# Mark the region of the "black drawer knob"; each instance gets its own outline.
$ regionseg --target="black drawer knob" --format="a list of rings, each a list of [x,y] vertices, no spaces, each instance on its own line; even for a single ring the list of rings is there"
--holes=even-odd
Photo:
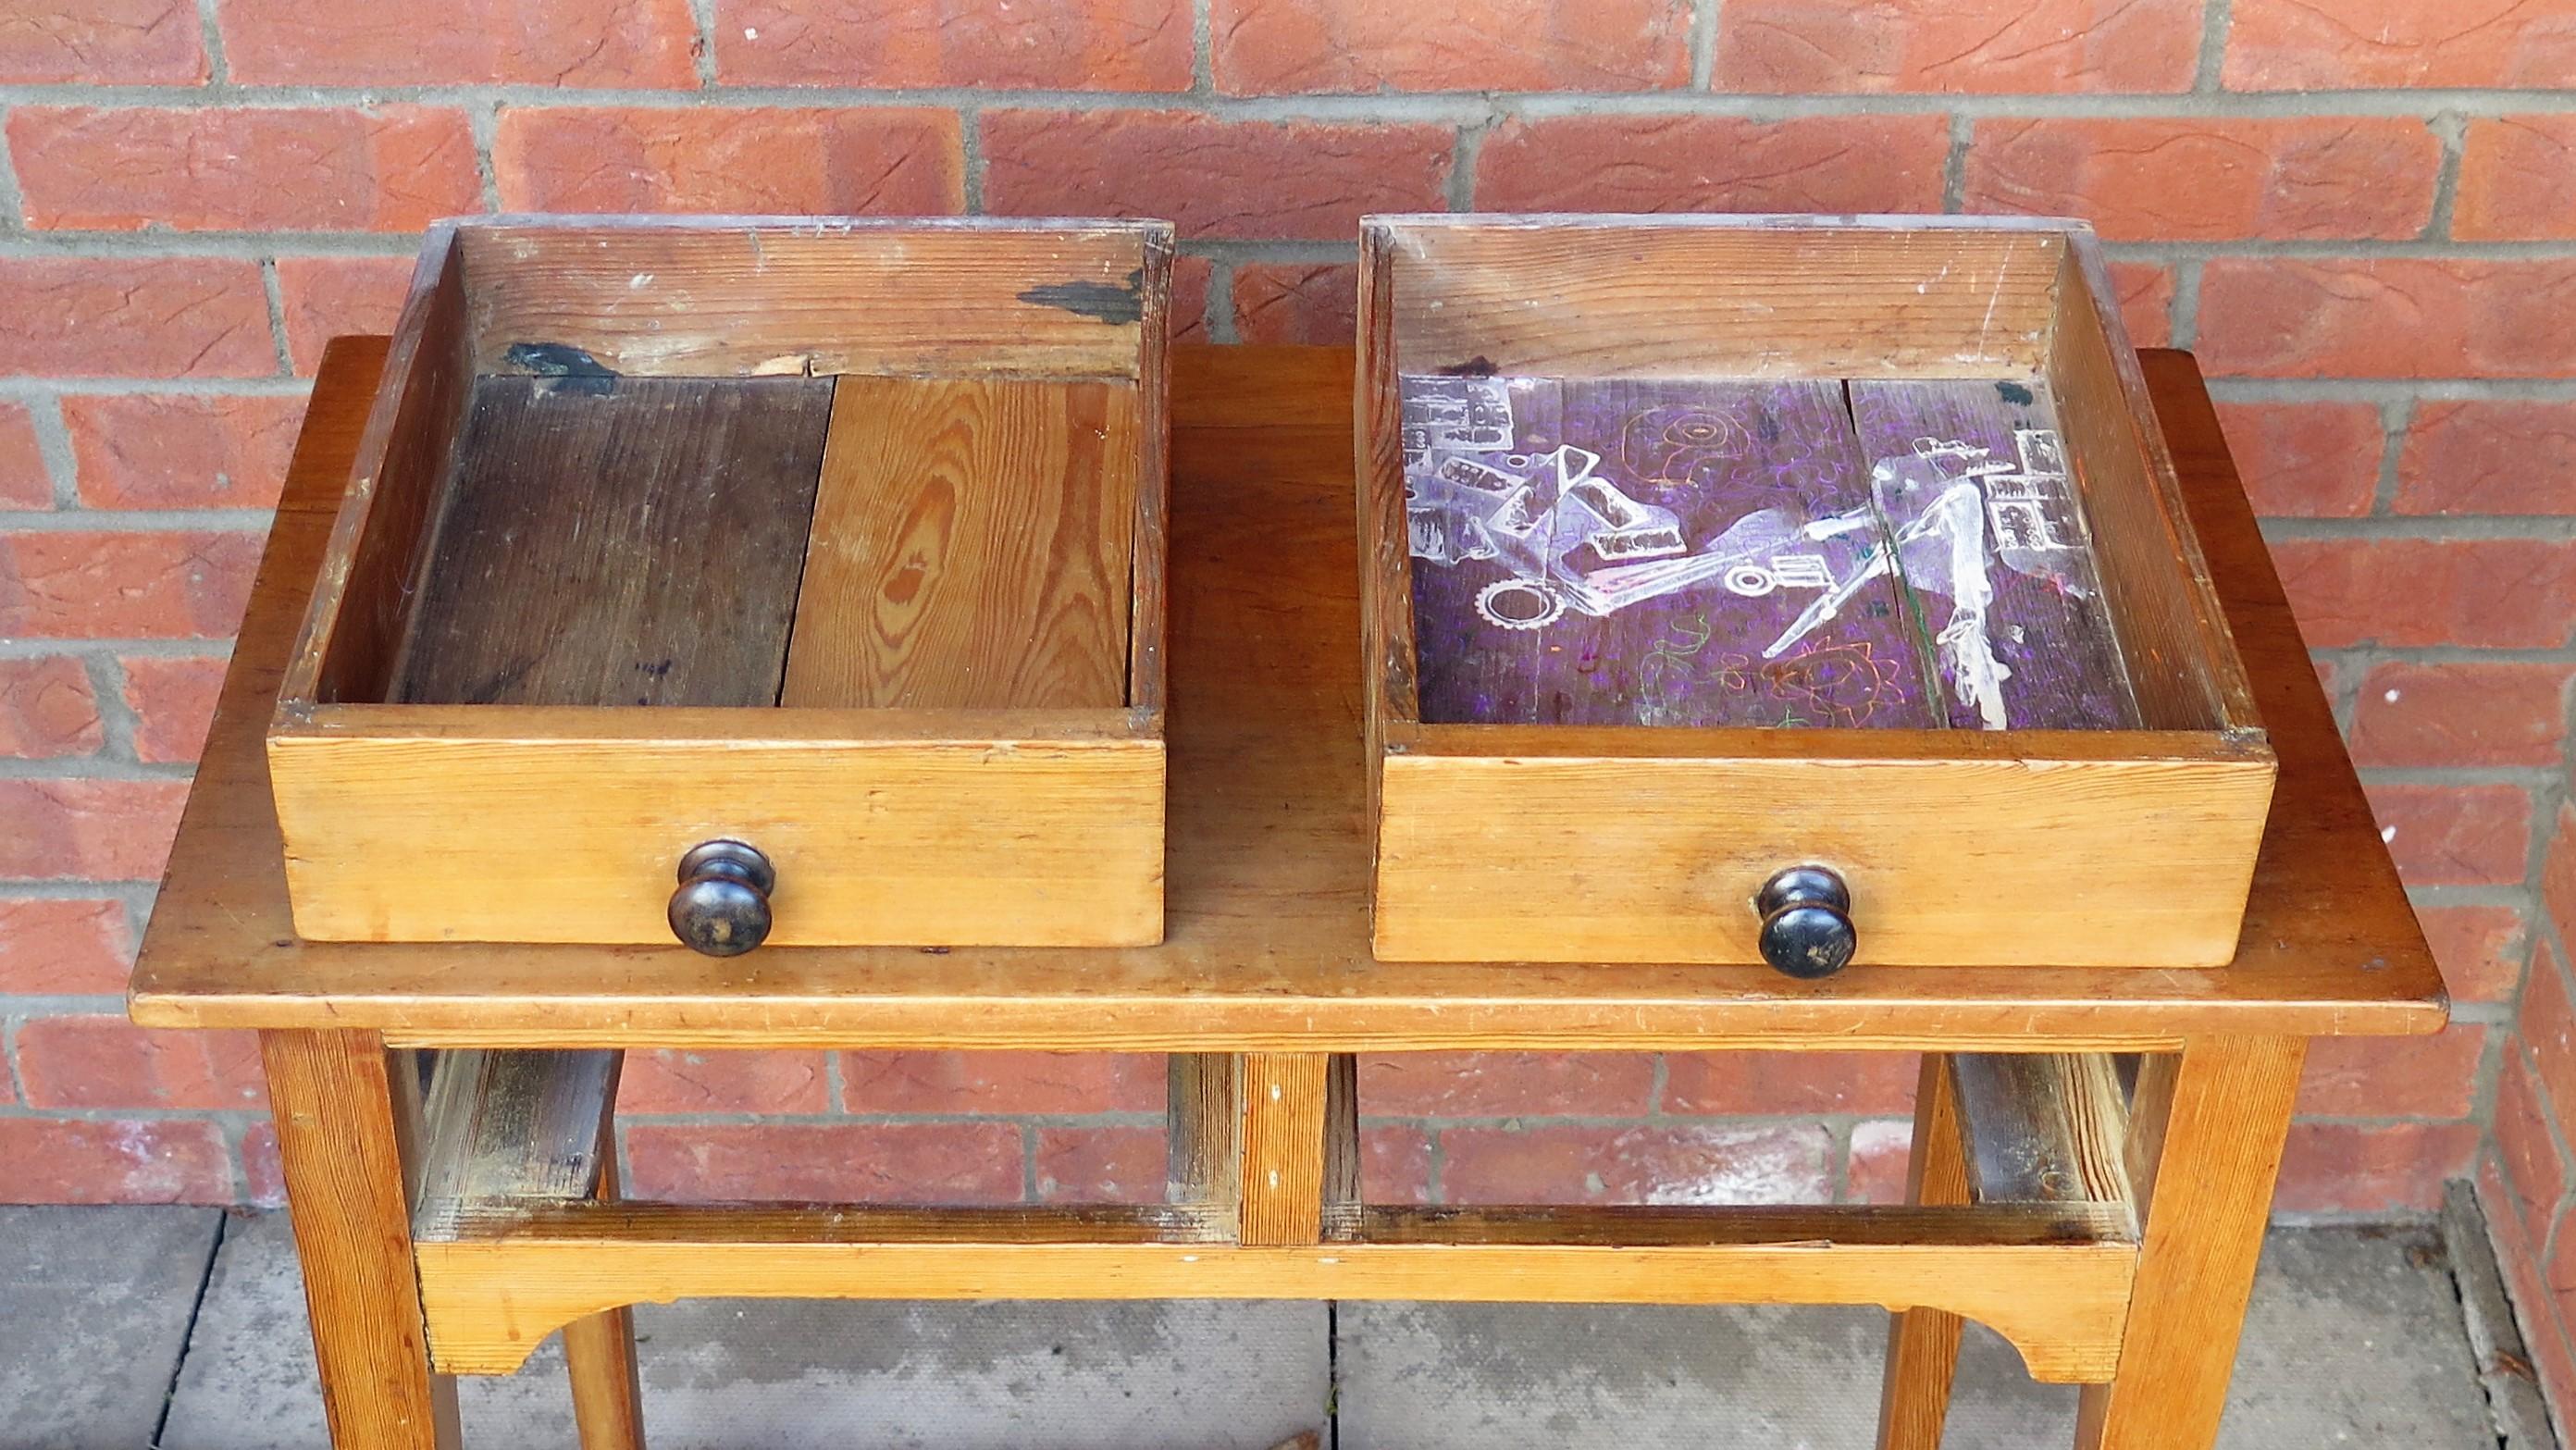
[[[1851,897],[1839,874],[1823,866],[1805,865],[1781,870],[1765,884],[1754,903],[1760,917],[1759,948],[1766,962],[1785,974],[1799,979],[1821,979],[1844,969],[1856,950],[1856,932],[1850,914]]]
[[[754,847],[738,840],[718,839],[691,848],[678,866],[679,885],[671,898],[667,915],[670,928],[681,943],[702,954],[723,957],[745,953],[762,944],[773,925],[769,897],[775,886],[775,871],[766,857]]]

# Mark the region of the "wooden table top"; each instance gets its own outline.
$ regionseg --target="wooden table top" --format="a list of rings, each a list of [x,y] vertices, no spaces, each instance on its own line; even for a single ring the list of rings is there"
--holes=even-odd
[[[1823,983],[1798,983],[1762,967],[1378,963],[1369,953],[1348,349],[1184,348],[1174,352],[1168,940],[1142,949],[772,948],[718,960],[676,947],[303,943],[292,931],[262,742],[285,656],[302,615],[384,352],[383,339],[348,338],[327,354],[170,866],[130,988],[132,1016],[149,1027],[375,1028],[398,1046],[899,1046],[1161,1051],[1482,1048],[2166,1048],[2198,1033],[2397,1034],[2437,1031],[2448,1015],[2445,991],[2344,751],[2189,355],[2149,351],[2146,372],[2281,766],[2237,961],[2206,970],[1856,966]],[[2036,889],[2045,890],[2045,842],[2034,842]]]

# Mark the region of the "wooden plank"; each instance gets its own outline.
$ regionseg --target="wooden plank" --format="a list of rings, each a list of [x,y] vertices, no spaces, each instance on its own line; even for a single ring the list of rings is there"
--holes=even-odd
[[[1975,1202],[2084,1202],[2130,1208],[2131,1194],[2126,1165],[2127,1113],[2112,1060],[2105,1054],[2032,1054],[1958,1054],[1949,1058],[1962,1135],[1972,1170],[1971,1195]]]
[[[2079,1403],[2078,1450],[2161,1450],[2212,1445],[2217,1435],[2307,1046],[2305,1038],[2195,1038],[2175,1061],[2153,1062],[2141,1078],[2131,1129],[2139,1163],[2153,1166],[2139,1181],[2144,1227],[2118,1378],[2087,1388]],[[2178,1191],[2156,1192],[2158,1182],[2170,1182]]]
[[[1311,1244],[1321,1239],[1326,1182],[1326,1115],[1330,1058],[1319,1053],[1253,1053],[1242,1057],[1242,1142],[1240,1243],[1256,1246]]]
[[[1233,1237],[1240,1219],[1242,1150],[1241,1059],[1233,1053],[1175,1053],[1168,1056],[1167,1171],[1167,1202],[1200,1207],[1224,1224],[1226,1237]]]
[[[467,1050],[440,1055],[427,1095],[428,1161],[415,1218],[415,1232],[430,1233],[463,1206],[477,1203],[537,1199],[569,1200],[593,1196],[601,1189],[611,1148],[606,1131],[623,1057],[616,1051],[515,1051]]]
[[[1913,1307],[1893,1314],[1885,1363],[1878,1435],[1879,1450],[1939,1450],[1955,1379],[1964,1323],[1958,1314],[1938,1307]],[[1921,1208],[1965,1205],[1970,1199],[1968,1164],[1962,1140],[1960,1108],[1949,1054],[1925,1053],[1921,1064],[1908,1169],[1907,1204]]]
[[[323,373],[129,997],[134,1016],[150,1026],[364,1025],[420,1045],[889,1046],[1124,1051],[1819,1048],[2169,1050],[2199,1032],[2385,1034],[2435,1031],[2446,1017],[2441,981],[2349,763],[2190,359],[2151,352],[2149,374],[2283,770],[2235,965],[2210,972],[2138,972],[1961,961],[1936,971],[1858,966],[1823,984],[1791,983],[1762,966],[1402,964],[1371,957],[1350,437],[1348,349],[1182,349],[1176,396],[1221,405],[1176,429],[1174,507],[1174,693],[1192,703],[1173,716],[1169,936],[1159,948],[1115,951],[836,949],[764,954],[756,971],[686,953],[590,946],[348,945],[295,937],[262,743],[288,649],[348,473],[382,343],[335,345]]]
[[[615,379],[492,377],[479,380],[390,697],[398,701],[451,704],[767,706],[776,703],[833,385],[819,379]]]
[[[1962,729],[2125,729],[2141,723],[2095,564],[2093,537],[2078,495],[2052,397],[2044,379],[2024,378],[1923,381],[1853,380],[1848,394],[1876,505],[1895,537],[1908,603],[1932,646],[1943,714]]]
[[[941,708],[1118,707],[1126,705],[1132,546],[1137,525],[1138,406],[1135,386],[1097,382],[851,376],[838,380],[781,702],[788,705]]]
[[[393,1450],[452,1450],[458,1440],[454,1383],[431,1373],[424,1316],[413,1261],[402,1146],[408,1132],[397,1122],[397,1092],[384,1044],[375,1033],[360,1031],[268,1031],[261,1034],[261,1051],[320,1372],[326,1417],[335,1446]]]
[[[581,1450],[644,1450],[639,1366],[631,1307],[621,1305],[566,1323],[563,1332],[564,1354]],[[604,1202],[617,1200],[619,1187],[613,1131],[614,1092],[602,1105],[597,1128],[600,1140],[595,1198]]]
[[[1164,222],[1091,220],[1069,225],[1039,219],[746,217],[566,218],[501,217],[453,224],[475,272],[475,366],[490,373],[511,367],[512,350],[532,343],[581,352],[595,365],[625,375],[693,376],[911,374],[1135,378],[1144,341],[1165,330],[1172,228]]]
[[[1131,947],[1160,938],[1164,763],[1161,742],[1148,738],[994,742],[971,735],[925,740],[765,740],[739,732],[673,740],[551,735],[535,739],[280,735],[270,741],[276,804],[299,894],[294,933],[313,940],[670,944],[666,913],[677,857],[699,841],[729,837],[753,841],[776,867],[771,945],[988,942]]]
[[[1382,235],[1397,275],[1394,326],[1405,371],[1428,373],[1460,368],[1564,376],[1772,378],[1956,376],[1959,370],[2035,371],[2051,323],[2059,265],[2070,236],[2064,222],[1974,216],[1923,227],[1924,217],[1883,221],[1713,214],[1645,219],[1428,215],[1371,219],[1363,237]]]
[[[1849,884],[1860,962],[1945,967],[1964,962],[2128,968],[2221,966],[2235,954],[2246,878],[2263,831],[2273,783],[2269,758],[2045,760],[1864,757],[1645,758],[1505,753],[1416,750],[1390,755],[1383,768],[1373,936],[1375,955],[1389,961],[1759,962],[1753,897],[1777,870],[1806,861],[1829,862]],[[2032,840],[2049,842],[2046,893],[1996,888],[2028,872]]]
[[[2134,1247],[2086,1237],[2081,1209],[1835,1209],[1651,1210],[1642,1222],[1616,1211],[1497,1210],[1470,1219],[1452,1211],[1373,1210],[1368,1241],[1243,1247],[1177,1238],[1153,1217],[1171,1210],[888,1210],[823,1207],[559,1204],[470,1225],[466,1237],[420,1245],[421,1282],[445,1368],[508,1373],[555,1326],[609,1304],[705,1296],[1078,1299],[1307,1297],[1471,1301],[1491,1298],[1505,1284],[1515,1300],[1602,1303],[1849,1303],[1941,1306],[1988,1324],[2018,1346],[2035,1376],[2058,1383],[2106,1376],[2115,1359]]]
[[[1934,725],[1924,661],[1905,613],[1840,384],[1824,378],[1763,383],[1407,376],[1401,380],[1419,718],[1425,722],[1876,727]]]

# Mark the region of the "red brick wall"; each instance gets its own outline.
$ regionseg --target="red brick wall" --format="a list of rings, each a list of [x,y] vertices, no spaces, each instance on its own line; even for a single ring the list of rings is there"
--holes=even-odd
[[[0,1197],[225,1201],[275,1195],[275,1167],[246,1042],[127,1029],[117,1002],[322,340],[389,324],[417,228],[439,214],[497,208],[1161,214],[1182,227],[1177,332],[1209,341],[1337,341],[1350,331],[1354,221],[1382,209],[2040,210],[2096,219],[2139,341],[2198,349],[2343,719],[2460,999],[2460,1026],[2434,1041],[2319,1048],[2279,1203],[2285,1213],[2379,1215],[2427,1210],[2498,1124],[2489,1181],[2534,1264],[2576,1255],[2563,1128],[2576,1108],[2563,922],[2576,908],[2576,844],[2558,848],[2553,914],[2538,908],[2543,839],[2562,818],[2576,555],[2576,112],[2576,0],[1130,0],[0,0],[0,299]],[[1889,1059],[1372,1059],[1364,1077],[1373,1177],[1386,1196],[1872,1197],[1899,1182],[1912,1067]],[[629,1171],[656,1192],[936,1193],[973,1200],[1152,1192],[1159,1179],[1157,1073],[1146,1061],[662,1054],[630,1073]],[[2511,1030],[2537,941],[2531,1029]]]

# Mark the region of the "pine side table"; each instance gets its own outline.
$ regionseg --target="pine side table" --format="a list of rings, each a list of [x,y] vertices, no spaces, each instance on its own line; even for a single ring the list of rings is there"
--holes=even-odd
[[[1261,1297],[1879,1304],[1895,1309],[1880,1442],[1904,1450],[1937,1445],[1964,1318],[1996,1328],[2041,1380],[2081,1383],[2084,1447],[2204,1447],[2215,1436],[2308,1038],[2436,1032],[2447,998],[2333,725],[2190,357],[2148,352],[2153,393],[2281,767],[2238,958],[2212,970],[1861,966],[1815,984],[1748,967],[1379,964],[1368,949],[1348,349],[1182,349],[1174,355],[1168,941],[1143,949],[775,949],[726,960],[666,947],[306,944],[292,932],[261,739],[384,352],[382,339],[349,338],[327,352],[214,725],[131,987],[131,1015],[145,1026],[259,1030],[334,1443],[404,1450],[456,1442],[452,1374],[509,1372],[546,1334],[563,1329],[585,1446],[641,1443],[627,1305],[692,1296],[1019,1298]],[[1355,1053],[1458,1049],[1705,1051],[1877,1050],[1923,1054],[1910,1201],[1902,1206],[1420,1208],[1366,1204],[1359,1189]],[[975,1208],[618,1203],[607,1127],[624,1048],[1023,1049],[1170,1053],[1171,1191],[1161,1205]]]

